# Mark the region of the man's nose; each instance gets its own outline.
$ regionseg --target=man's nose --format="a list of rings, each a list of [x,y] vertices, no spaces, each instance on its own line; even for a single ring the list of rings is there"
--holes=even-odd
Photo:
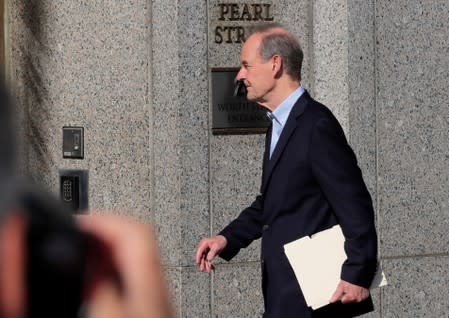
[[[243,68],[240,68],[240,69],[236,76],[236,80],[242,80],[246,77],[244,77],[244,72]]]

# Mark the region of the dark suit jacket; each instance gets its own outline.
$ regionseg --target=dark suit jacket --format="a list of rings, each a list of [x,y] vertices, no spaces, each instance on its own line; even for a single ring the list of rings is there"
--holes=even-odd
[[[254,240],[262,237],[261,250],[262,280],[265,308],[264,317],[279,318],[320,316],[325,317],[350,317],[372,310],[371,298],[360,304],[343,305],[338,304],[313,313],[307,306],[292,269],[284,253],[283,244],[340,224],[345,237],[345,250],[348,257],[342,267],[341,279],[368,288],[375,273],[377,254],[377,238],[374,223],[374,214],[370,195],[365,185],[353,151],[348,144],[341,126],[328,108],[313,100],[306,91],[294,105],[271,158],[269,156],[271,129],[267,133],[261,190],[253,204],[242,212],[239,216],[220,232],[229,242],[219,256],[228,261]]]

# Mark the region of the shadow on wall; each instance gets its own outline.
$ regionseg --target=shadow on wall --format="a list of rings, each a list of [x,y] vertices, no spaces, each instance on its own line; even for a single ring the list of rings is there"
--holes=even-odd
[[[16,21],[23,26],[23,39],[12,39],[12,42],[16,42],[22,61],[19,65],[20,69],[16,71],[17,80],[21,85],[22,89],[18,97],[19,107],[23,109],[23,122],[25,127],[24,138],[25,147],[27,147],[27,153],[34,153],[35,159],[39,164],[39,171],[33,171],[29,164],[30,156],[25,163],[25,171],[36,179],[41,179],[40,176],[49,176],[52,169],[51,156],[49,150],[47,137],[52,117],[51,104],[49,97],[45,71],[49,61],[48,53],[49,49],[45,30],[46,20],[49,12],[45,12],[44,6],[40,0],[33,0],[29,1],[23,1],[15,7],[18,11],[16,16],[22,20]]]

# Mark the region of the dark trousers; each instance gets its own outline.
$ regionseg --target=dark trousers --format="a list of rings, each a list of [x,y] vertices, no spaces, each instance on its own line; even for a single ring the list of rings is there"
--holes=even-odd
[[[350,318],[359,316],[365,314],[374,310],[374,309],[371,297],[359,303],[341,304],[343,303],[339,302],[322,307],[314,311],[308,309],[307,312],[295,313],[291,311],[286,317],[285,313],[281,314],[274,314],[264,313],[262,318],[301,318],[305,317],[310,318]],[[281,315],[282,317],[278,316]]]
[[[339,302],[325,306],[314,311],[313,310],[312,318],[347,318],[356,317],[372,311],[375,310],[374,309],[371,297],[359,303],[341,304],[343,303]]]

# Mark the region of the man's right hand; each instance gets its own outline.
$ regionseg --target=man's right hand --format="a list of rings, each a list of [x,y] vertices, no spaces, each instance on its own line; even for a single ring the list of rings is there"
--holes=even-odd
[[[209,274],[215,269],[211,262],[215,257],[217,255],[226,247],[227,241],[225,237],[221,235],[216,236],[204,238],[199,242],[197,249],[195,258],[197,264],[202,272],[206,270]]]

